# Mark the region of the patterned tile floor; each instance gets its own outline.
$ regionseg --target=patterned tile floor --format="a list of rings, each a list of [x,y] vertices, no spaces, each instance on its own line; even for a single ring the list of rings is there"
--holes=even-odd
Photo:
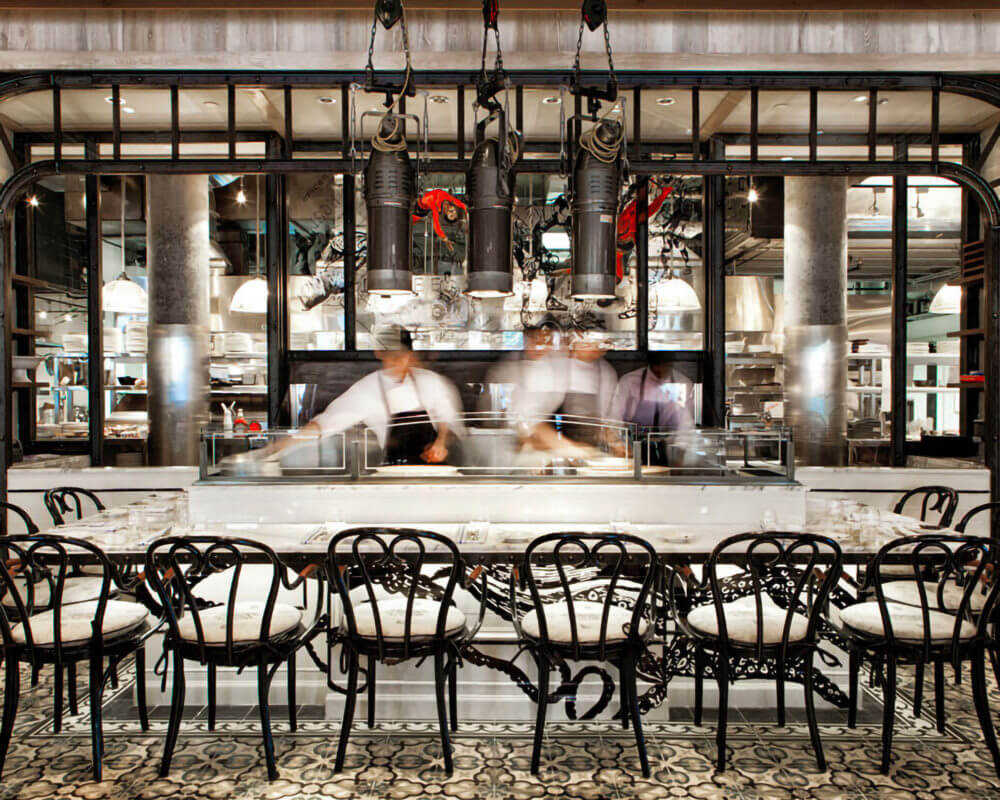
[[[642,779],[631,735],[608,723],[549,725],[540,776],[529,775],[530,731],[529,725],[464,723],[454,742],[456,771],[451,779],[446,778],[434,725],[418,723],[382,724],[375,731],[359,728],[353,735],[345,773],[332,774],[339,725],[322,719],[322,708],[302,707],[299,733],[288,734],[284,708],[273,709],[280,780],[267,783],[255,708],[221,708],[216,732],[208,732],[204,710],[188,709],[169,778],[156,776],[168,709],[152,709],[152,730],[144,735],[135,720],[127,684],[107,700],[105,779],[98,783],[91,778],[88,709],[67,720],[60,735],[51,730],[51,681],[23,690],[14,740],[0,786],[0,798],[78,798],[82,800],[180,798],[199,800],[297,800],[301,798],[516,800],[532,798],[575,798],[601,800],[692,798],[728,800],[921,800],[1000,799],[1000,783],[980,736],[966,681],[947,687],[947,731],[939,735],[928,717],[915,720],[910,712],[913,673],[906,673],[890,776],[879,775],[880,737],[878,694],[870,692],[857,730],[846,730],[844,714],[831,711],[820,720],[829,770],[817,771],[804,723],[793,713],[785,728],[777,728],[764,711],[734,708],[730,718],[730,768],[720,775],[714,771],[714,724],[709,714],[703,728],[691,725],[690,709],[674,709],[672,722],[646,725],[653,778]],[[993,707],[1000,710],[1000,694],[991,686]],[[924,693],[933,706],[933,689],[929,682]]]

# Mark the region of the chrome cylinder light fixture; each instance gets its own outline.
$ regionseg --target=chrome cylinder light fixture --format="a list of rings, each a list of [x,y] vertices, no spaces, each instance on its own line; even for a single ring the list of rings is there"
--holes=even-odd
[[[479,142],[472,155],[471,165],[467,173],[467,188],[469,211],[468,282],[467,295],[482,298],[509,296],[513,289],[512,262],[512,212],[514,201],[515,176],[509,151],[496,138]]]
[[[615,298],[616,270],[616,246],[618,203],[622,180],[622,157],[623,127],[619,122],[605,118],[581,137],[580,146],[574,167],[572,207],[572,269],[571,294],[575,299]]]
[[[412,236],[412,217],[416,196],[415,175],[404,137],[404,119],[401,115],[386,114],[380,123],[378,132],[373,139],[373,148],[364,172],[368,228],[368,291],[374,295],[412,294],[411,256]]]

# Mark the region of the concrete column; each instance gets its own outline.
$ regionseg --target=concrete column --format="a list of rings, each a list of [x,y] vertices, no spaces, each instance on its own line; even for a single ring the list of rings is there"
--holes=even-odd
[[[209,202],[207,178],[203,175],[147,175],[147,235],[149,287],[148,404],[150,425],[149,448],[152,465],[197,465],[199,461],[199,432],[208,422],[210,377],[209,372]]]
[[[785,380],[785,414],[793,429],[797,461],[807,465],[836,466],[846,464],[847,352],[846,286],[847,282],[847,179],[840,177],[789,177],[785,179],[784,266]]]

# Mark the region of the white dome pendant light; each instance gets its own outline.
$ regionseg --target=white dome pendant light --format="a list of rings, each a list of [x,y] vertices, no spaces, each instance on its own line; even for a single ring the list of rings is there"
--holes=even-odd
[[[256,276],[242,284],[233,295],[230,306],[230,310],[236,312],[262,314],[267,313],[268,287],[267,280],[260,275],[261,256],[260,203],[260,178],[259,173],[255,178],[255,208]]]
[[[121,266],[120,274],[113,280],[103,285],[102,290],[102,305],[105,312],[128,314],[148,314],[148,296],[144,288],[127,276],[126,270],[126,255],[125,202],[126,178],[122,175],[121,182],[120,210]]]

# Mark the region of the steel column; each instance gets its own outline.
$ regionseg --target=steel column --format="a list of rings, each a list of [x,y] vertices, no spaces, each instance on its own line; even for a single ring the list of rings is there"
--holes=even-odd
[[[994,218],[986,230],[985,240],[986,254],[985,285],[984,289],[985,305],[983,312],[985,335],[985,381],[984,438],[986,463],[990,470],[991,500],[1000,500],[1000,427],[997,417],[1000,412],[1000,223]],[[993,530],[996,526],[998,512],[994,511]]]
[[[907,324],[906,303],[908,272],[908,181],[906,175],[898,175],[893,178],[891,288],[892,286],[891,313],[892,336],[891,343],[891,458],[893,466],[906,466],[906,426]],[[894,160],[904,162],[907,158],[907,145],[898,143],[895,147]]]
[[[88,363],[89,449],[91,466],[104,466],[104,378],[102,290],[103,286],[102,259],[101,193],[98,175],[92,174],[85,177],[85,217],[87,252],[87,299],[88,317],[87,321],[89,354]],[[88,141],[86,148],[89,158],[93,156],[97,144]],[[121,244],[124,253],[125,244],[124,232]],[[124,191],[120,203],[125,203]]]
[[[703,421],[706,426],[721,428],[726,425],[725,402],[726,389],[725,372],[726,299],[725,285],[725,178],[721,176],[709,176],[704,179],[703,204],[703,260],[705,275],[704,342],[706,360],[703,383]],[[713,160],[721,156],[722,145],[713,141],[709,145],[709,157]]]
[[[268,416],[269,426],[287,425],[289,421],[290,407],[285,401],[289,392],[287,289],[288,285],[288,267],[285,255],[287,243],[287,210],[286,177],[281,174],[269,174],[265,179],[266,217],[266,247],[268,294],[267,319],[267,334]],[[287,146],[287,142],[273,137],[268,140],[267,149],[269,157],[278,157]]]
[[[636,349],[643,354],[648,353],[649,311],[648,228],[648,194],[649,178],[644,176],[637,180],[636,207],[636,230],[635,237],[636,259]]]

